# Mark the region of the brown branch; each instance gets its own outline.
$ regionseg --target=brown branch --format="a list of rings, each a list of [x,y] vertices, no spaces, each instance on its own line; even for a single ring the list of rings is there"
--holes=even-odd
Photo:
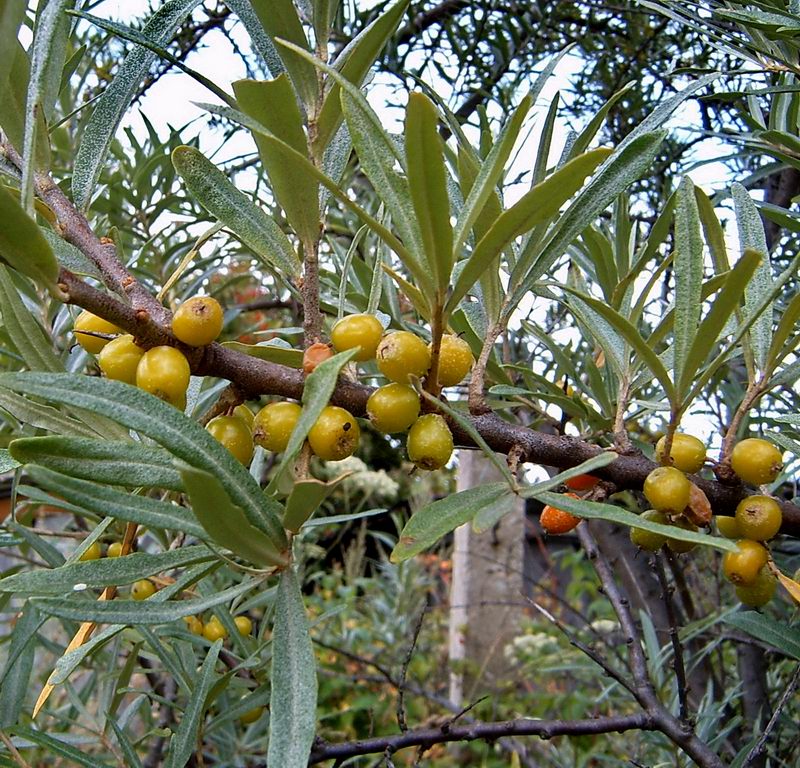
[[[255,358],[215,343],[204,348],[191,348],[178,342],[167,329],[154,322],[147,312],[139,312],[82,281],[64,268],[59,277],[63,288],[70,296],[69,301],[104,317],[135,336],[138,343],[145,347],[169,344],[178,347],[186,356],[195,374],[225,378],[235,383],[245,399],[253,399],[264,393],[300,400],[305,382],[302,371]],[[564,469],[575,466],[597,455],[604,449],[575,437],[549,434],[509,423],[493,412],[471,416],[472,425],[496,452],[507,455],[513,450],[519,451],[521,461]],[[622,456],[595,474],[621,488],[640,489],[646,477],[657,465],[645,456]],[[692,480],[706,495],[716,512],[729,514],[749,491],[740,484],[730,485],[693,476]],[[341,378],[331,398],[331,403],[347,409],[357,416],[365,416],[367,399],[374,389]],[[788,502],[781,502],[783,517],[782,532],[800,537],[800,507]],[[469,434],[455,423],[450,423],[458,447],[476,448]]]
[[[336,744],[318,743],[312,752],[309,761],[309,766],[330,760],[342,760],[360,755],[390,753],[409,747],[426,747],[449,742],[485,740],[490,741],[512,736],[537,736],[542,739],[548,739],[563,735],[571,736],[592,735],[633,730],[655,730],[655,722],[645,714],[613,716],[579,720],[540,720],[524,718],[501,722],[468,724],[448,727],[416,729],[393,735]]]

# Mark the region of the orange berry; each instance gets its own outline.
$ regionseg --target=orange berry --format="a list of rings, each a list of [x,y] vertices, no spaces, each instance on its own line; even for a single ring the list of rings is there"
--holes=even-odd
[[[563,534],[573,530],[581,522],[581,518],[573,515],[570,513],[547,504],[542,511],[540,518],[540,523],[543,529],[546,533],[554,535]],[[572,498],[579,498],[575,493],[566,493],[565,496]]]

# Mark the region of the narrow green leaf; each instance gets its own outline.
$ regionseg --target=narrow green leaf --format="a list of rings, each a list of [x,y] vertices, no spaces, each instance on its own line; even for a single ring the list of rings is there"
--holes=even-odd
[[[741,184],[732,184],[731,189],[737,221],[740,245],[743,252],[748,248],[760,252],[762,261],[746,291],[745,310],[749,313],[774,289],[768,250],[762,221],[757,208],[746,189]],[[765,366],[772,335],[773,312],[769,308],[754,321],[749,331],[750,343],[759,369],[763,371]]]
[[[583,184],[585,180],[610,153],[608,149],[600,148],[581,155],[568,163],[545,180],[535,186],[510,208],[503,212],[486,235],[481,239],[468,259],[456,282],[447,304],[448,311],[453,311],[460,301],[510,242],[516,237],[557,215],[560,208]]]
[[[208,473],[184,464],[179,464],[179,469],[191,502],[194,513],[213,541],[228,549],[259,567],[275,565],[284,566],[287,561],[285,552],[278,551],[272,541],[263,533],[250,524],[240,508],[232,504],[225,490],[215,477]]]
[[[276,602],[272,643],[270,718],[270,729],[267,761],[269,765],[285,768],[306,768],[313,743],[316,725],[317,683],[315,658],[300,586],[293,569],[286,569],[281,574]]]
[[[216,678],[215,667],[223,643],[221,639],[214,642],[211,646],[196,678],[192,693],[177,730],[171,738],[164,768],[183,768],[194,754],[201,722],[209,692]]]
[[[57,261],[49,244],[33,219],[28,215],[15,197],[0,184],[0,219],[4,223],[0,230],[0,256],[14,269],[28,276],[38,284],[44,286],[53,294],[59,294],[56,284],[59,269]]]
[[[665,132],[643,134],[633,141],[621,144],[597,171],[593,178],[576,196],[542,243],[532,243],[525,249],[512,273],[513,295],[508,309],[513,309],[531,288],[566,251],[570,243],[620,194],[649,169],[665,137]],[[545,184],[555,177],[551,176]]]
[[[268,494],[278,488],[284,474],[292,468],[310,430],[323,410],[328,404],[337,382],[340,371],[353,357],[357,350],[352,349],[337,354],[319,364],[313,372],[306,378],[302,398],[303,409],[285,450],[281,461],[267,489]]]
[[[349,522],[355,520],[385,514],[389,511],[386,509],[371,509],[365,511],[351,514],[339,515],[333,515],[321,517],[317,517],[309,520],[302,527],[307,528],[334,525],[345,522]]]
[[[109,516],[120,520],[154,528],[182,531],[200,538],[205,538],[205,532],[190,510],[184,507],[155,499],[99,485],[90,481],[72,477],[35,465],[28,465],[26,470],[32,481],[44,488],[50,490],[72,505],[100,516]]]
[[[119,745],[126,763],[127,768],[144,768],[132,743],[121,727],[117,723],[113,718],[108,720],[115,733]],[[136,656],[129,657],[134,660]]]
[[[568,159],[571,159],[586,151],[590,144],[604,124],[608,114],[615,104],[634,87],[635,82],[631,81],[625,85],[608,99],[600,109],[596,112],[587,125],[576,138],[569,151]]]
[[[468,522],[486,506],[497,504],[502,497],[514,497],[513,493],[506,482],[496,482],[463,491],[433,502],[414,513],[401,532],[398,542],[391,554],[390,559],[392,563],[401,563],[432,546],[448,533]]]
[[[474,224],[486,206],[487,202],[496,192],[497,185],[501,179],[505,165],[517,139],[525,119],[533,103],[529,93],[522,100],[502,129],[490,152],[482,163],[474,176],[470,173],[468,190],[462,185],[462,192],[466,197],[464,204],[456,223],[454,235],[454,248],[457,254],[465,243]]]
[[[246,344],[239,342],[222,342],[223,346],[253,357],[296,369],[302,368],[303,351],[290,346],[276,343],[276,339],[271,341],[254,344]]]
[[[566,495],[549,492],[531,493],[530,496],[545,504],[554,506],[582,518],[605,520],[612,523],[645,530],[679,540],[712,547],[724,551],[736,551],[736,542],[722,537],[687,530],[680,527],[655,523],[644,519],[640,516],[620,507],[581,499],[576,499]]]
[[[453,235],[450,220],[450,203],[447,191],[447,175],[441,138],[438,132],[438,115],[432,102],[421,93],[410,93],[405,124],[405,145],[409,190],[420,230],[428,267],[439,295],[443,296],[449,283],[453,262]]]
[[[341,73],[342,77],[359,88],[387,42],[397,28],[409,4],[409,0],[398,0],[361,31],[353,39],[341,52],[333,63],[333,67]],[[334,81],[327,92],[318,120],[315,143],[317,151],[326,148],[341,124],[342,116],[339,85]],[[332,6],[336,6],[336,0],[327,0]]]
[[[674,261],[675,287],[675,307],[673,323],[673,357],[672,368],[680,397],[682,393],[683,372],[691,346],[698,338],[697,329],[701,312],[701,288],[703,280],[703,244],[698,210],[694,193],[694,186],[689,176],[684,176],[677,192],[677,203],[675,213],[675,252]]]
[[[200,614],[219,605],[226,605],[236,598],[248,592],[261,582],[257,579],[250,579],[206,597],[162,602],[150,598],[147,602],[120,599],[112,601],[99,601],[86,597],[31,598],[31,602],[45,614],[75,621],[91,621],[104,624],[147,625],[168,623],[187,616]]]
[[[202,544],[154,554],[137,552],[123,557],[105,558],[95,561],[77,562],[47,570],[36,570],[17,573],[0,580],[0,592],[10,592],[20,595],[36,595],[63,594],[91,589],[122,585],[175,568],[215,559],[214,554]]]
[[[783,623],[754,611],[745,611],[732,614],[724,618],[724,622],[733,626],[763,642],[776,648],[794,658],[800,660],[800,631],[795,627],[790,627]]]
[[[284,74],[275,79],[268,81],[240,80],[233,83],[234,92],[239,105],[244,112],[264,126],[268,131],[300,153],[307,155],[308,151],[302,116],[298,107],[296,97],[288,77]],[[298,235],[302,243],[311,244],[319,238],[320,230],[319,199],[319,185],[314,179],[306,175],[297,176],[293,163],[287,160],[281,152],[255,132],[254,138],[277,201],[283,209],[290,225]]]
[[[0,474],[6,473],[20,466],[20,462],[13,458],[8,449],[0,449]]]
[[[101,483],[132,488],[139,487],[155,487],[182,492],[183,488],[179,474],[172,464],[172,457],[162,449],[130,441],[117,441],[55,436],[15,439],[10,445],[11,455],[21,463],[35,463],[69,476]]]
[[[41,233],[50,246],[59,264],[76,274],[102,280],[100,271],[82,252],[49,229],[40,228]]]
[[[748,249],[727,276],[720,291],[707,314],[695,331],[683,365],[680,391],[685,393],[694,380],[696,374],[713,349],[728,320],[738,308],[743,294],[762,258],[758,252]],[[706,371],[706,376],[710,376],[714,371]]]
[[[11,733],[43,748],[47,755],[63,757],[66,765],[77,766],[83,766],[87,768],[112,768],[109,764],[98,760],[96,755],[87,753],[65,741],[49,735],[41,731],[19,726],[9,729]]]
[[[257,15],[268,37],[274,40],[287,40],[307,51],[311,50],[293,0],[250,0],[250,4]],[[316,103],[318,92],[317,73],[311,64],[291,51],[281,47],[279,55],[292,81],[300,99],[309,110]]]
[[[26,604],[17,618],[6,650],[8,661],[2,673],[2,688],[3,694],[0,698],[0,728],[4,729],[14,726],[20,717],[26,696],[30,688],[30,679],[36,647],[36,633],[41,623],[41,619],[33,606]]]
[[[263,262],[281,275],[296,276],[300,270],[299,262],[289,240],[274,220],[247,196],[236,188],[222,171],[193,147],[181,146],[172,151],[173,164],[192,195],[200,204],[221,221]]]
[[[77,205],[82,208],[88,207],[95,185],[106,160],[107,153],[121,121],[138,88],[156,57],[155,53],[137,45],[123,60],[116,75],[99,100],[83,132],[75,160],[72,182],[73,197]],[[141,30],[142,34],[161,47],[167,45],[186,17],[200,4],[202,0],[171,0],[161,5]]]
[[[24,140],[25,108],[30,69],[29,57],[17,38],[15,29],[13,42],[0,48],[5,56],[4,66],[0,70],[0,125],[13,146],[22,148]]]
[[[294,533],[298,532],[303,525],[324,501],[348,475],[344,474],[327,483],[313,478],[306,480],[296,481],[286,502],[286,510],[283,521],[286,528]]]
[[[772,338],[766,361],[766,369],[772,371],[781,361],[788,352],[784,345],[797,327],[800,320],[800,293],[793,296],[781,316]]]
[[[62,70],[65,59],[70,20],[65,11],[73,5],[74,0],[51,0],[38,8],[31,52],[31,66],[27,92],[21,191],[22,209],[33,212],[34,189],[34,172],[41,169],[41,158],[37,156],[37,135],[40,131],[46,136],[47,124],[60,88]]]
[[[624,317],[603,301],[593,297],[567,286],[563,286],[564,290],[578,297],[604,319],[629,343],[643,364],[647,366],[662,386],[667,397],[671,401],[675,400],[675,388],[667,370],[656,353],[642,337],[636,328]]]
[[[70,374],[9,373],[0,375],[0,386],[26,394],[79,407],[107,417],[150,438],[188,464],[213,474],[221,483],[234,504],[241,507],[251,524],[267,533],[280,552],[286,545],[285,534],[279,520],[264,505],[262,490],[246,469],[206,430],[173,407],[146,392],[121,382]]]
[[[254,49],[258,52],[272,77],[277,77],[284,71],[285,67],[272,40],[265,31],[249,0],[225,0],[225,4],[238,16],[251,39]]]
[[[0,408],[6,411],[21,423],[63,435],[76,435],[94,437],[98,436],[91,428],[50,406],[44,405],[22,397],[11,391],[0,387]]]

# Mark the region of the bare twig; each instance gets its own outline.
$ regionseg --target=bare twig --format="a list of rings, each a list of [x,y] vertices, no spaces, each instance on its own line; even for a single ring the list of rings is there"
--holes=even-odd
[[[405,688],[408,669],[413,656],[425,616],[427,612],[427,606],[425,606],[421,612],[417,620],[411,642],[402,667],[398,688],[397,714],[398,725],[402,733],[408,730],[406,718],[405,705]]]
[[[748,754],[743,764],[744,768],[748,766],[757,759],[763,750],[783,711],[788,703],[792,698],[800,683],[800,664],[795,667],[793,675],[768,723],[757,742]]]

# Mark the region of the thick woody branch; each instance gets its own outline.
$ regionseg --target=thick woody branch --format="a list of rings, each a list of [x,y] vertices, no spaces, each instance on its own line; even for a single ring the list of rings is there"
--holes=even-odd
[[[309,762],[309,766],[330,760],[342,760],[361,755],[393,752],[410,747],[429,747],[446,742],[486,740],[493,741],[504,737],[517,736],[535,736],[546,739],[564,735],[569,736],[592,735],[633,730],[655,730],[655,725],[651,718],[644,714],[614,716],[580,720],[540,720],[523,718],[500,722],[442,726],[438,728],[412,729],[399,734],[337,744],[322,743],[313,749]]]
[[[153,321],[146,311],[137,310],[90,286],[63,268],[59,279],[71,302],[102,316],[135,336],[138,343],[146,347],[168,344],[181,348],[189,361],[194,374],[224,378],[234,383],[245,399],[253,399],[265,393],[300,400],[305,379],[302,371],[255,358],[215,343],[203,348],[188,347],[177,341],[165,327]],[[597,455],[603,448],[574,437],[549,434],[509,423],[494,412],[471,416],[472,424],[492,449],[505,455],[517,450],[522,461],[563,469],[575,466]],[[595,474],[621,488],[636,489],[642,487],[645,478],[657,465],[643,455],[622,456]],[[694,476],[692,480],[706,495],[715,511],[731,515],[738,502],[749,493],[743,485],[728,485]],[[332,397],[332,403],[348,409],[356,416],[365,416],[366,404],[372,388],[341,379]],[[783,532],[800,537],[800,507],[782,501]],[[460,447],[474,448],[475,444],[466,432],[456,424],[450,423],[455,439]]]

